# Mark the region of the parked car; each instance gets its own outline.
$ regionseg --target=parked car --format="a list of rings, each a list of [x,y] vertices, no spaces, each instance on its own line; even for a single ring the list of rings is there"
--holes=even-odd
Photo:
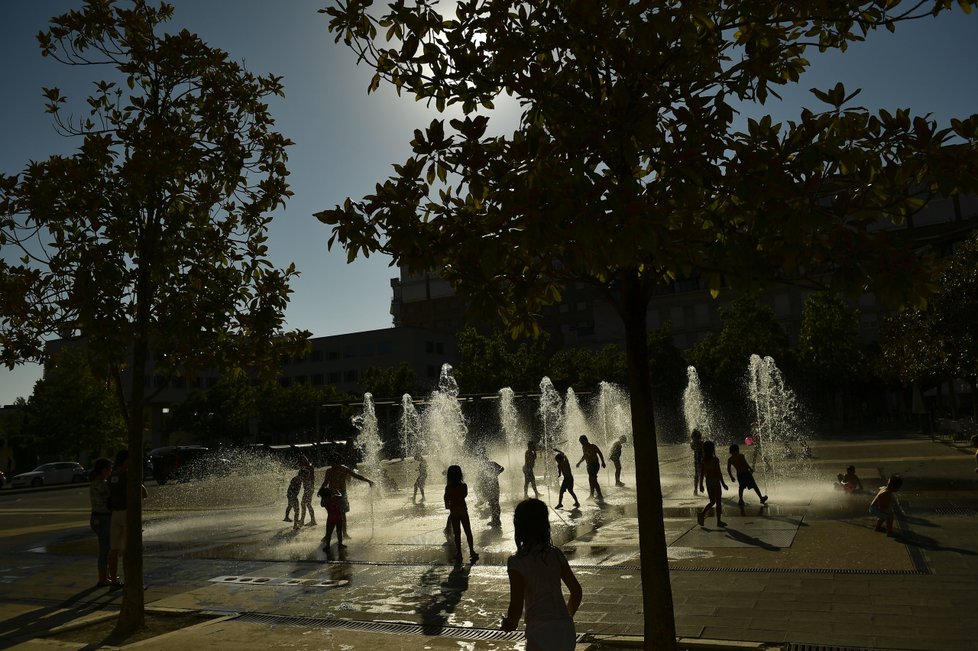
[[[58,484],[71,483],[82,483],[87,481],[87,475],[83,466],[76,462],[53,462],[40,465],[32,471],[15,475],[11,480],[11,488],[17,488],[30,486],[35,487]]]

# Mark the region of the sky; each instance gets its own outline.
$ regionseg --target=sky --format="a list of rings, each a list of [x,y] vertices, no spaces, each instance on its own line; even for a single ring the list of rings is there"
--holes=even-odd
[[[412,131],[438,115],[409,97],[399,97],[387,89],[367,95],[372,70],[357,65],[353,53],[328,32],[328,17],[317,12],[328,0],[170,0],[176,11],[167,29],[189,29],[211,46],[223,49],[254,73],[283,75],[286,97],[269,102],[279,131],[297,143],[289,150],[290,185],[294,195],[272,223],[269,243],[272,261],[281,268],[294,261],[300,273],[286,314],[287,326],[323,336],[390,327],[391,279],[399,274],[382,255],[348,264],[342,249],[326,250],[330,231],[311,215],[336,205],[348,197],[360,198],[391,173],[391,164],[407,159]],[[778,121],[797,115],[801,106],[818,107],[807,89],[831,87],[840,80],[850,89],[863,88],[858,103],[870,109],[910,108],[916,114],[930,114],[941,123],[978,112],[978,66],[974,65],[974,45],[978,40],[978,12],[968,17],[958,10],[952,14],[898,27],[896,34],[875,33],[843,54],[809,55],[814,65],[798,85],[781,92],[784,102],[768,107]],[[57,85],[80,111],[92,83],[103,76],[98,70],[72,68],[41,57],[35,37],[52,17],[82,5],[81,0],[0,0],[0,89],[0,174],[16,174],[30,161],[72,152],[78,142],[57,135],[45,110],[40,88]],[[41,371],[35,364],[8,371],[0,366],[0,406],[29,395]],[[513,121],[511,108],[502,119]]]

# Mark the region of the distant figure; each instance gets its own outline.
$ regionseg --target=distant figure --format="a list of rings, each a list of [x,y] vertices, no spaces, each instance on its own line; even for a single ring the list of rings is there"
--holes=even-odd
[[[711,441],[703,441],[703,449],[702,470],[699,489],[702,493],[704,489],[704,481],[706,486],[706,492],[709,497],[710,501],[697,515],[697,520],[700,525],[704,525],[705,517],[710,508],[715,506],[718,527],[725,527],[726,523],[722,522],[722,489],[729,489],[723,480],[723,475],[720,464],[715,452],[715,444]]]
[[[298,472],[302,485],[301,514],[297,521],[300,527],[305,521],[307,510],[310,518],[308,526],[316,526],[316,521],[312,501],[314,486],[314,470],[309,460],[305,455],[301,455],[298,460],[299,468]]]
[[[582,447],[582,458],[577,462],[576,467],[580,466],[582,462],[586,462],[586,469],[588,474],[590,493],[590,497],[595,497],[595,493],[598,500],[603,500],[603,496],[598,481],[598,476],[599,468],[606,468],[604,457],[597,445],[589,442],[587,436],[581,434],[579,441]]]
[[[325,543],[323,550],[328,551],[331,544],[332,535],[334,531],[336,532],[338,549],[345,549],[344,538],[344,529],[342,505],[342,497],[339,492],[328,488],[323,489],[322,504],[326,511],[326,530]]]
[[[693,429],[691,433],[690,446],[693,452],[694,472],[694,496],[700,495],[698,487],[701,483],[703,447],[702,435],[698,429]]]
[[[295,523],[293,529],[298,529],[301,525],[299,518],[299,492],[302,486],[302,476],[298,472],[290,481],[287,491],[287,507],[283,521],[288,522],[294,521],[290,517],[290,512],[295,519]]]
[[[608,458],[612,462],[615,469],[615,485],[618,487],[622,487],[626,485],[621,481],[621,458],[623,445],[626,443],[627,439],[626,435],[621,435],[619,439],[612,445]]]
[[[339,494],[342,517],[342,524],[344,536],[349,539],[347,514],[350,510],[347,482],[350,477],[365,482],[371,486],[375,485],[373,481],[342,464],[339,455],[334,455],[329,460],[330,466],[325,470],[322,484],[319,490],[321,498],[327,488]]]
[[[976,465],[975,472],[978,473],[978,435],[973,435],[970,439],[971,446],[976,449],[975,458]]]
[[[506,615],[502,620],[501,627],[505,632],[515,630],[525,610],[527,650],[570,651],[575,650],[576,634],[573,619],[582,601],[583,591],[564,555],[551,541],[547,507],[541,500],[527,499],[517,505],[514,515],[514,523],[517,552],[507,560],[507,569],[510,586],[510,600]],[[569,589],[569,598],[565,603],[561,583]]]
[[[466,502],[468,491],[467,485],[463,481],[463,475],[460,466],[453,465],[448,468],[446,475],[447,481],[444,497],[445,508],[449,510],[449,516],[448,521],[454,536],[456,555],[454,560],[456,564],[462,564],[461,529],[464,529],[470,553],[470,563],[478,560],[479,556],[474,550],[473,539]]]
[[[888,537],[892,537],[894,516],[899,509],[899,504],[896,493],[902,486],[902,478],[898,475],[892,475],[885,486],[881,487],[870,505],[869,512],[877,518],[875,530],[880,532],[884,531],[884,521],[886,525],[885,531]]]
[[[528,489],[531,485],[535,494],[535,498],[539,498],[539,493],[535,481],[535,474],[534,470],[537,457],[537,447],[535,442],[529,441],[527,444],[527,448],[524,454],[524,464],[522,469],[524,477],[524,498],[528,498]]]
[[[106,458],[99,458],[95,462],[92,470],[89,475],[91,513],[90,526],[96,534],[98,545],[97,568],[98,578],[97,587],[112,587],[113,583],[109,580],[108,562],[111,545],[111,522],[112,512],[109,506],[110,496],[110,489],[107,481],[112,471],[112,462]]]
[[[488,526],[497,527],[501,526],[500,488],[498,478],[504,469],[501,465],[487,458],[485,450],[481,450],[479,454],[481,467],[479,480],[481,493],[488,505],[490,513],[490,520]]]
[[[838,485],[846,494],[851,495],[858,491],[862,491],[863,487],[860,479],[856,474],[854,465],[851,465],[846,468],[846,473],[837,475]]]
[[[557,468],[557,477],[564,476],[560,488],[558,503],[555,508],[563,508],[563,498],[565,491],[570,493],[574,500],[574,508],[580,507],[579,501],[574,492],[574,480],[571,467],[567,458],[560,450],[556,450],[557,453],[555,457]]]
[[[760,500],[761,504],[767,503],[767,496],[762,496],[753,475],[754,470],[740,451],[738,444],[733,444],[728,447],[730,455],[727,465],[727,471],[732,481],[739,483],[739,499],[738,504],[743,507],[744,503],[743,496],[745,489],[751,489],[755,491]],[[736,468],[737,474],[735,479],[732,470]]]
[[[421,502],[425,502],[425,494],[424,490],[427,476],[428,468],[427,462],[419,451],[413,456],[417,463],[418,475],[414,484],[414,492],[412,500],[413,504],[417,504],[417,496],[420,491],[421,497]]]

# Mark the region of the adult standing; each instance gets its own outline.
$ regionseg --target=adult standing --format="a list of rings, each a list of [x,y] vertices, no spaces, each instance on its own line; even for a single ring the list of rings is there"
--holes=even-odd
[[[347,491],[348,478],[353,478],[367,483],[372,487],[374,482],[341,463],[339,455],[332,455],[329,460],[329,467],[325,470],[323,481],[318,492],[324,493],[323,489],[327,488],[334,492],[338,492],[341,502],[344,536],[348,538],[347,514],[350,510],[350,506]]]
[[[97,536],[98,548],[97,564],[98,578],[97,587],[110,587],[116,584],[109,579],[108,562],[111,545],[111,526],[112,512],[109,506],[110,492],[108,480],[112,472],[112,462],[107,458],[99,458],[95,462],[92,470],[89,475],[91,512],[90,526]]]
[[[299,475],[302,485],[301,512],[298,522],[298,526],[302,526],[305,521],[307,510],[308,510],[310,521],[307,526],[314,526],[317,524],[312,502],[314,486],[314,469],[310,461],[305,455],[301,455],[298,460],[299,468]]]
[[[111,511],[110,538],[110,548],[107,563],[107,579],[114,586],[122,586],[118,576],[118,565],[119,557],[125,550],[127,507],[127,477],[129,462],[129,452],[126,448],[117,452],[114,462],[112,471],[108,479],[109,493],[109,507]],[[144,499],[147,495],[145,487],[141,487],[141,494]]]
[[[603,454],[596,444],[590,443],[586,435],[581,435],[579,438],[582,448],[582,458],[577,462],[576,467],[578,467],[585,462],[589,480],[590,497],[595,497],[596,494],[598,500],[603,500],[603,496],[598,481],[598,473],[600,468],[606,467],[606,465]]]
[[[621,458],[623,446],[627,440],[626,435],[621,435],[619,439],[614,443],[610,451],[608,459],[612,462],[615,469],[615,484],[618,488],[626,485],[621,481]]]

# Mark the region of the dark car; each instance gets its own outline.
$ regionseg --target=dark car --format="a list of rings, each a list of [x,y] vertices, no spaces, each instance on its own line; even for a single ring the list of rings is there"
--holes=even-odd
[[[158,485],[162,485],[171,480],[184,481],[201,478],[211,472],[210,464],[215,463],[219,466],[223,466],[220,461],[213,461],[214,456],[209,448],[197,445],[169,446],[154,449],[149,452],[149,461],[152,468],[152,476]]]

